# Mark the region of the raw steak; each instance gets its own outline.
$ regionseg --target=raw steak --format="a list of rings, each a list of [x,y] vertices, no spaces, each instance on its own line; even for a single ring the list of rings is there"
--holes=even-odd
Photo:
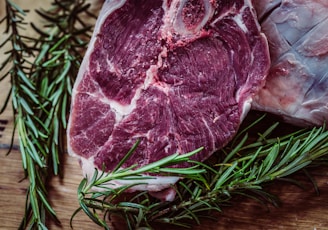
[[[306,126],[321,125],[328,120],[328,13],[328,0],[264,0],[254,0],[253,2],[257,11],[262,28],[268,39],[269,43],[272,66],[265,86],[260,92],[256,98],[253,108],[281,115],[289,122],[297,125]]]
[[[263,84],[270,65],[267,42],[265,37],[261,32],[250,1],[239,0],[211,1],[206,0],[182,1],[173,0],[169,1],[152,0],[128,1],[111,0],[105,2],[99,16],[92,39],[82,64],[73,90],[71,111],[68,130],[68,149],[70,154],[79,157],[85,175],[93,174],[94,166],[101,170],[104,164],[106,171],[113,169],[133,145],[140,139],[140,144],[135,152],[123,167],[136,163],[141,166],[175,153],[186,153],[202,146],[204,150],[193,157],[196,161],[203,161],[232,138],[249,109],[253,96]],[[147,184],[134,189],[158,191],[169,186],[177,181],[178,177],[158,177]],[[181,164],[176,167],[189,166]]]

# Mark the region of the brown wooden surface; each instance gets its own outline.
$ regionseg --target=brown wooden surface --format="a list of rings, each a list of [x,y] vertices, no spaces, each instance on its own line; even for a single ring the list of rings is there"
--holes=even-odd
[[[244,229],[328,229],[328,168],[324,167],[320,169],[311,170],[312,174],[317,181],[321,194],[317,195],[309,181],[299,175],[299,179],[304,182],[304,190],[292,185],[284,183],[276,183],[270,186],[270,190],[281,198],[281,203],[279,208],[269,206],[265,206],[252,200],[244,198],[240,198],[234,199],[231,207],[223,207],[223,213],[214,215],[216,221],[203,220],[200,226],[194,226],[198,230]],[[0,150],[0,229],[17,229],[23,214],[27,181],[19,182],[24,176],[21,165],[20,154],[18,151],[14,151],[9,155],[5,157],[5,150]],[[61,222],[62,226],[56,226],[52,223],[48,224],[50,229],[70,229],[69,220],[73,212],[78,206],[76,192],[77,186],[81,179],[81,172],[78,164],[75,159],[65,155],[64,162],[64,179],[54,178],[48,187],[50,198]],[[85,215],[81,213],[75,219],[73,223],[74,229],[101,229],[91,222]],[[4,136],[0,138],[0,143],[6,143],[9,134],[12,127],[12,119],[4,132]],[[4,114],[0,117],[10,119],[9,115]],[[156,229],[164,229],[160,227]]]
[[[321,167],[323,168],[311,170],[312,175],[317,181],[320,191],[320,195],[316,194],[312,185],[304,176],[298,174],[298,179],[304,182],[304,189],[285,183],[274,183],[268,189],[280,197],[281,201],[280,207],[264,206],[252,200],[244,198],[239,198],[233,199],[232,207],[223,207],[223,213],[212,215],[217,220],[213,221],[203,220],[200,226],[196,226],[192,229],[203,230],[236,229],[318,229],[328,229],[328,167]],[[14,150],[10,155],[6,156],[6,149],[0,149],[0,229],[17,229],[23,216],[25,201],[27,182],[25,181],[20,182],[24,175],[22,168],[20,154],[18,150]],[[76,160],[70,157],[65,154],[62,163],[64,166],[64,177],[62,180],[58,178],[53,178],[48,187],[49,195],[62,225],[58,227],[51,222],[48,225],[50,229],[70,229],[69,222],[71,215],[78,206],[76,192],[78,184],[82,177],[80,169]],[[0,144],[8,144],[9,142],[13,127],[13,122],[10,108],[8,108],[4,114],[0,115],[0,119],[9,121],[2,133],[0,130]],[[100,229],[88,219],[85,215],[81,213],[75,218],[73,223],[74,229]],[[1,105],[9,87],[9,82],[0,82],[0,103]],[[41,4],[40,1],[23,0],[21,1],[14,1],[21,5],[23,1],[27,5],[32,4]],[[0,0],[0,16],[3,15],[3,0]],[[17,137],[14,142],[17,146]],[[162,226],[155,229],[164,229]],[[0,54],[0,62],[2,55]]]

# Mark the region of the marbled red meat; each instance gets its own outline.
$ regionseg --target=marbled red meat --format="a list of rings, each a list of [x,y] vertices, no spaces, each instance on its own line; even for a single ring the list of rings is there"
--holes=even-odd
[[[246,0],[224,0],[219,1],[197,0],[190,1],[130,0],[124,1],[114,0],[105,2],[98,18],[94,33],[80,69],[73,91],[71,112],[68,129],[68,149],[70,154],[79,157],[85,174],[91,174],[94,168],[109,170],[113,169],[138,139],[141,142],[133,155],[122,167],[137,163],[142,166],[174,153],[185,153],[204,146],[204,150],[192,158],[202,162],[215,151],[223,147],[235,134],[241,122],[249,110],[253,96],[263,84],[270,65],[267,41],[261,32],[250,1]],[[147,184],[136,188],[157,191],[162,190],[179,179],[176,177],[158,177]],[[189,166],[185,163],[175,167]]]

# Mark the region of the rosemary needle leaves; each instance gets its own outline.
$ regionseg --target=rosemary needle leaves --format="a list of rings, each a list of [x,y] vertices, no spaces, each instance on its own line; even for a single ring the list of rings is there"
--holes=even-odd
[[[78,191],[78,195],[80,206],[72,217],[72,221],[77,212],[84,211],[91,220],[105,229],[109,229],[111,216],[115,215],[121,217],[126,223],[129,229],[151,229],[159,223],[175,225],[185,227],[191,227],[195,222],[199,224],[204,212],[221,212],[221,206],[227,202],[236,194],[250,196],[256,199],[260,196],[269,202],[275,202],[271,195],[263,191],[262,187],[266,182],[285,177],[307,166],[316,160],[322,159],[328,155],[328,131],[323,127],[310,130],[300,130],[278,137],[268,138],[276,128],[278,123],[272,125],[254,141],[249,140],[247,129],[251,129],[261,118],[240,132],[230,145],[220,151],[217,156],[226,156],[217,163],[203,163],[190,160],[190,156],[200,150],[183,155],[174,155],[133,171],[127,170],[115,170],[107,174],[95,174],[93,178],[85,179],[81,182]],[[139,184],[142,179],[141,173],[154,172],[166,175],[184,176],[183,180],[172,186],[178,194],[173,202],[162,202],[152,197],[146,192],[139,192],[128,195],[124,194],[125,191],[134,186],[133,181],[137,178]],[[106,188],[106,183],[116,179],[131,180],[131,185],[117,188]],[[168,167],[177,163],[177,156],[195,165],[190,168],[174,169]],[[133,149],[128,155],[133,154]],[[131,169],[136,169],[133,165]]]
[[[46,185],[47,178],[52,175],[58,175],[60,171],[60,154],[64,152],[65,144],[64,139],[70,96],[73,82],[77,74],[87,42],[90,38],[91,26],[85,24],[81,17],[85,17],[89,6],[82,1],[55,0],[49,10],[38,10],[37,12],[45,23],[41,29],[32,23],[31,25],[37,33],[37,37],[29,37],[24,34],[27,29],[31,29],[26,21],[26,15],[28,11],[23,10],[11,1],[5,0],[6,15],[0,22],[6,24],[5,33],[9,36],[0,46],[1,50],[9,45],[11,48],[0,53],[5,53],[6,57],[0,68],[1,73],[0,81],[10,78],[11,88],[7,99],[2,106],[1,112],[6,108],[11,97],[15,120],[15,129],[18,133],[22,163],[29,186],[27,190],[25,215],[19,229],[46,229],[46,216],[50,216],[57,221],[56,214],[51,205],[47,196]]]
[[[217,156],[226,156],[214,163],[204,163],[192,161],[190,157],[201,149],[181,155],[176,154],[141,168],[134,165],[128,170],[116,169],[108,174],[96,173],[93,178],[83,179],[78,189],[78,197],[80,206],[74,214],[84,211],[91,220],[108,230],[110,217],[114,214],[122,217],[130,229],[141,227],[151,227],[159,223],[189,227],[193,221],[198,223],[205,211],[221,211],[222,204],[228,202],[235,193],[247,195],[251,192],[271,200],[270,194],[263,191],[262,186],[266,182],[287,176],[307,166],[315,160],[320,160],[325,164],[328,151],[328,133],[324,127],[298,131],[278,138],[269,138],[276,125],[259,135],[258,140],[250,141],[247,132],[252,126],[243,131],[225,148],[219,152]],[[5,0],[6,14],[0,23],[7,23],[5,32],[8,36],[0,46],[1,52],[8,44],[11,48],[3,52],[6,56],[5,60],[0,66],[0,81],[10,78],[11,89],[6,100],[0,109],[0,113],[4,111],[11,99],[15,118],[15,128],[19,136],[22,163],[29,185],[26,200],[26,211],[20,229],[46,229],[46,216],[57,218],[47,196],[46,185],[47,178],[60,173],[60,155],[64,150],[64,133],[72,85],[78,71],[84,50],[90,37],[91,27],[81,18],[89,14],[88,6],[84,1],[54,0],[49,10],[37,11],[45,26],[41,28],[33,24],[33,28],[39,36],[29,37],[24,34],[28,24],[24,18],[29,12],[22,9],[10,0]],[[163,175],[172,175],[185,177],[173,186],[177,194],[173,202],[160,202],[145,192],[133,193],[126,197],[124,192],[135,184],[113,189],[106,188],[106,184],[115,179],[132,180],[142,184],[143,174],[154,172]],[[170,168],[175,164],[182,161],[188,161],[194,165],[189,168]],[[121,162],[133,154],[133,148]]]

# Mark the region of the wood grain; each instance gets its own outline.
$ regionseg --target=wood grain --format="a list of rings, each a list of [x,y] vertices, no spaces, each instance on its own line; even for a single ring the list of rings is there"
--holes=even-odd
[[[305,184],[303,189],[287,183],[277,182],[269,186],[268,190],[280,197],[281,201],[280,207],[266,206],[249,199],[238,197],[234,199],[230,207],[223,207],[223,212],[220,214],[213,214],[215,221],[202,220],[201,225],[192,228],[196,230],[248,229],[318,229],[328,229],[328,168],[324,167],[311,170],[312,175],[316,179],[320,191],[320,195],[316,194],[312,185],[301,173],[296,177]],[[19,182],[24,176],[21,166],[20,155],[18,151],[13,151],[9,156],[5,156],[3,149],[0,153],[0,229],[17,229],[23,215],[25,201],[27,181]],[[61,226],[55,225],[55,223],[50,221],[48,222],[49,229],[70,229],[69,222],[72,214],[78,206],[77,197],[76,193],[78,184],[82,177],[79,165],[76,160],[65,154],[62,163],[64,166],[64,178],[55,177],[50,182],[48,186],[48,191],[53,205],[61,222]],[[102,229],[93,223],[81,212],[73,221],[74,229]],[[155,227],[155,229],[168,229],[161,226]],[[119,228],[114,223],[115,229],[125,229]]]
[[[230,207],[223,207],[223,212],[219,214],[213,214],[214,221],[203,220],[200,225],[192,228],[198,230],[245,229],[297,229],[306,230],[315,229],[320,230],[328,229],[328,167],[311,169],[310,171],[317,182],[320,190],[320,195],[317,195],[313,187],[307,178],[302,173],[295,176],[304,183],[304,189],[282,182],[276,182],[269,186],[268,190],[280,197],[281,200],[280,207],[266,206],[244,197],[238,197],[234,198]],[[20,152],[17,150],[12,151],[10,155],[6,156],[6,149],[0,149],[0,229],[17,229],[23,216],[25,203],[26,191],[28,184],[26,180],[21,181],[24,177],[24,173],[22,169]],[[79,183],[82,178],[81,170],[76,160],[65,153],[62,157],[62,163],[64,171],[64,178],[56,177],[52,178],[47,187],[52,204],[56,211],[62,225],[57,225],[51,221],[48,222],[49,229],[70,229],[69,222],[72,214],[78,206],[76,190]],[[9,144],[13,127],[12,112],[9,106],[6,111],[0,115],[0,119],[9,120],[5,128],[0,139],[0,144]],[[93,223],[81,212],[73,221],[73,225],[74,229],[101,229]],[[38,7],[44,4],[49,4],[49,1],[42,1],[23,0],[14,2],[22,6],[29,6]],[[2,104],[9,89],[9,81],[0,83],[0,104]],[[3,9],[4,1],[0,0],[0,16],[4,13]],[[121,224],[114,224],[113,229],[124,229]],[[167,227],[159,226],[155,226],[155,229],[168,229]],[[19,143],[16,135],[15,142],[15,146]],[[4,38],[0,36],[0,41]],[[0,63],[2,56],[0,53]]]

